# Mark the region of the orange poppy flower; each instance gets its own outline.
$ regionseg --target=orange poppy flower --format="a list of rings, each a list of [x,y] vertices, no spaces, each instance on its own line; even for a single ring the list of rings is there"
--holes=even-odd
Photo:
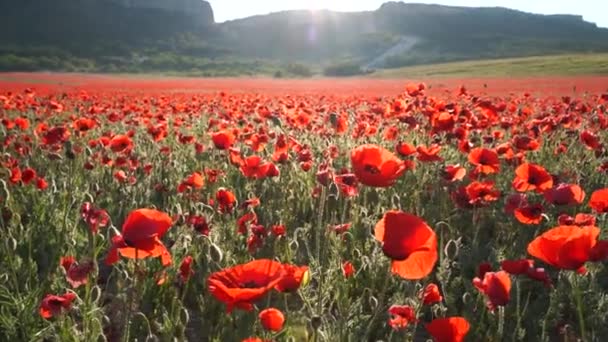
[[[392,264],[391,268],[393,273],[410,280],[422,279],[431,273],[437,260],[437,240],[435,232],[421,219],[414,215],[398,211],[388,211],[383,217],[375,226],[375,238],[383,243],[382,247],[385,254],[392,259]]]
[[[283,313],[279,310],[275,308],[269,308],[260,312],[258,316],[261,324],[264,329],[269,331],[278,332],[282,330],[285,321],[285,317]]]
[[[405,163],[388,150],[376,145],[363,145],[356,148],[351,151],[351,163],[355,174],[360,183],[375,187],[388,187],[394,184],[399,177],[406,171]]]
[[[396,146],[395,148],[398,154],[404,157],[406,157],[412,155],[416,153],[416,148],[412,145],[408,143],[403,142],[399,142]]]
[[[476,172],[484,174],[492,174],[500,172],[500,161],[497,153],[493,150],[485,148],[475,148],[468,154],[468,159],[471,164],[476,166]]]
[[[514,189],[520,192],[535,191],[541,193],[553,187],[553,178],[543,167],[535,164],[525,163],[518,167],[515,171],[516,176],[512,184]]]
[[[600,232],[599,228],[592,226],[583,227],[573,226],[558,226],[544,233],[529,243],[527,250],[529,254],[555,267],[563,269],[574,270],[582,269],[583,265],[590,259],[591,251],[596,244]]]
[[[510,299],[511,280],[509,274],[503,270],[498,272],[489,272],[485,273],[483,280],[477,277],[473,279],[473,285],[489,299],[487,304],[490,311],[494,311],[497,306],[503,306],[507,305]]]
[[[243,175],[248,178],[253,178],[260,179],[264,178],[268,176],[270,171],[273,164],[265,162],[258,156],[251,156],[244,159],[242,165],[241,163],[240,169]]]
[[[589,201],[589,206],[598,213],[608,213],[608,187],[603,189],[597,190],[594,192],[592,194]]]
[[[260,259],[236,266],[211,274],[207,281],[209,292],[218,300],[227,305],[227,312],[231,312],[235,307],[249,311],[254,308],[252,303],[260,299],[280,282],[284,274],[284,269],[282,264],[268,259]]]
[[[438,318],[425,325],[427,330],[436,342],[462,342],[470,329],[470,325],[466,319],[462,317],[451,317],[447,318]]]
[[[122,234],[114,237],[112,240],[113,243],[105,262],[109,265],[116,263],[119,259],[119,254],[127,258],[134,258],[141,259],[151,257],[161,257],[161,261],[164,266],[171,264],[171,256],[169,252],[160,240],[160,239],[172,225],[172,220],[166,213],[151,209],[138,209],[131,212],[128,216],[122,227]]]
[[[585,193],[581,187],[577,185],[573,184],[564,184],[562,183],[549,189],[544,192],[544,196],[546,201],[554,205],[572,205],[581,204],[585,197]]]

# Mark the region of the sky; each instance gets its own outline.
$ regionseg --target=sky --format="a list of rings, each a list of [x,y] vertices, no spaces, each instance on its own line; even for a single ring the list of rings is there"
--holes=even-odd
[[[327,9],[339,11],[353,11],[374,10],[380,7],[380,5],[389,0],[208,0],[213,8],[216,22],[220,22],[254,15],[293,9]],[[604,0],[437,0],[431,1],[418,0],[403,2],[426,3],[432,3],[456,6],[487,7],[499,6],[529,12],[543,14],[572,14],[583,15],[586,21],[594,22],[599,26],[608,28],[608,1]]]

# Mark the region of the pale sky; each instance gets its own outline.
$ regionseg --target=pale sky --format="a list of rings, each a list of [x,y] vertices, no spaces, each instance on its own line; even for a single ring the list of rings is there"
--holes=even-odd
[[[374,10],[380,7],[380,5],[389,0],[208,0],[211,4],[214,11],[216,22],[220,22],[254,15],[293,9],[329,9],[339,11],[351,11]],[[497,6],[516,9],[522,11],[543,14],[572,14],[583,15],[586,21],[594,22],[602,27],[608,27],[608,0],[602,0],[437,0],[433,1],[417,0],[404,2],[423,3],[433,3],[456,6],[489,7]]]

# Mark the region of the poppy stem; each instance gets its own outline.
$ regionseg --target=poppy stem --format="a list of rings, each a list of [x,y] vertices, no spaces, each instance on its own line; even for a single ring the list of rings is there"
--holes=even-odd
[[[368,324],[363,341],[368,341],[374,324],[378,317],[384,306],[385,297],[388,289],[391,277],[391,273],[390,268],[386,274],[378,300],[376,309]]]
[[[586,333],[584,316],[583,312],[581,291],[580,284],[580,280],[576,277],[580,276],[577,274],[572,274],[574,279],[571,284],[572,284],[573,292],[576,305],[578,314],[579,326],[580,332],[580,336],[582,341],[587,341],[585,334]]]
[[[130,289],[128,289],[127,294],[129,297],[125,315],[124,330],[125,328],[125,337],[124,341],[129,341],[130,335],[130,331],[132,310],[133,302],[135,295],[135,291],[137,291],[137,277],[138,277],[137,273],[139,268],[138,266],[139,262],[138,255],[138,250],[139,249],[135,248],[135,269]]]

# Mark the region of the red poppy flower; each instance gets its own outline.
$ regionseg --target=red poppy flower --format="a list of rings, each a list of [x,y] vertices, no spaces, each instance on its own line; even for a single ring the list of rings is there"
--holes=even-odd
[[[388,211],[383,217],[375,226],[375,238],[383,243],[382,247],[385,254],[392,259],[392,272],[406,279],[414,280],[423,278],[431,273],[437,260],[437,240],[435,232],[421,219],[414,215],[398,211]]]
[[[192,269],[193,258],[190,256],[186,256],[182,261],[179,268],[179,274],[182,281],[186,282],[191,277],[194,272]]]
[[[80,263],[76,262],[75,258],[71,256],[67,256],[65,257],[61,257],[60,262],[61,266],[63,267],[66,274],[66,279],[73,288],[77,288],[87,283],[88,281],[88,276],[93,269],[94,265],[91,261]]]
[[[396,145],[396,150],[398,154],[404,157],[410,156],[416,153],[416,147],[408,143],[401,142]]]
[[[355,270],[353,264],[349,261],[344,261],[345,262],[342,262],[341,270],[342,268],[342,273],[345,278],[349,278],[353,276],[355,272]]]
[[[461,181],[466,175],[467,171],[464,167],[462,167],[458,164],[454,165],[447,165],[443,170],[443,177],[446,181],[451,182]]]
[[[44,178],[40,177],[39,176],[36,180],[36,186],[38,190],[44,190],[48,188],[48,183]]]
[[[186,191],[186,189],[199,189],[203,187],[204,185],[204,179],[201,173],[197,172],[194,172],[181,182],[176,190],[180,193]]]
[[[441,302],[443,298],[440,291],[438,286],[434,283],[430,283],[421,291],[420,296],[422,300],[424,305],[430,305]]]
[[[536,225],[541,223],[543,217],[544,209],[541,204],[527,204],[514,210],[515,217],[520,223],[530,225]]]
[[[494,182],[491,181],[481,182],[476,181],[471,183],[465,187],[465,191],[468,198],[470,204],[477,207],[486,205],[491,202],[497,201],[501,194],[500,191],[494,188]]]
[[[109,146],[111,150],[118,153],[118,152],[129,151],[133,148],[133,143],[130,137],[126,135],[116,135],[109,141]]]
[[[436,342],[462,342],[470,329],[470,325],[466,319],[462,317],[451,317],[449,318],[439,318],[435,319],[425,326],[427,330]]]
[[[39,310],[40,315],[45,319],[49,319],[60,314],[64,310],[70,310],[72,303],[76,299],[76,295],[70,292],[59,296],[55,295],[46,295],[42,301]]]
[[[512,275],[520,275],[527,274],[530,270],[534,268],[534,261],[530,259],[522,259],[518,260],[503,260],[501,263],[501,268],[505,271]]]
[[[585,193],[580,186],[573,184],[567,184],[561,183],[554,187],[545,191],[544,196],[546,201],[554,205],[574,205],[581,204],[585,197]]]
[[[509,214],[513,214],[516,209],[522,207],[527,206],[528,204],[527,198],[526,194],[520,193],[515,193],[517,194],[512,194],[507,197],[505,201],[505,205],[504,209],[505,213]]]
[[[222,188],[220,188],[216,193],[216,199],[218,202],[219,206],[219,210],[224,213],[228,213],[231,212],[236,204],[236,196],[230,191],[226,189]]]
[[[308,283],[310,275],[308,266],[299,266],[288,264],[283,264],[283,277],[275,287],[276,290],[280,292],[293,292],[298,290],[302,286],[304,286]]]
[[[441,146],[433,144],[429,147],[424,146],[422,145],[417,147],[417,159],[423,162],[431,162],[442,161],[443,159],[442,157],[438,155],[441,150]]]
[[[476,172],[484,174],[492,174],[500,172],[500,161],[497,153],[493,150],[485,148],[475,148],[468,154],[468,159],[471,164],[476,166]]]
[[[350,173],[342,174],[334,176],[334,181],[336,185],[337,185],[339,189],[341,194],[347,197],[352,197],[358,195],[358,180],[355,175]]]
[[[488,298],[488,308],[493,312],[497,306],[504,306],[509,303],[510,298],[511,280],[509,274],[503,270],[498,272],[487,272],[482,279],[477,277],[473,279],[473,285]]]
[[[574,270],[581,269],[586,262],[590,260],[591,251],[596,244],[600,232],[599,228],[592,226],[585,227],[571,226],[558,226],[544,233],[528,244],[527,250],[529,254],[555,267],[563,269]]]
[[[207,281],[209,292],[218,300],[227,305],[227,312],[231,312],[235,307],[249,311],[253,309],[252,303],[262,298],[265,294],[271,290],[281,281],[284,274],[284,269],[282,264],[268,259],[260,259],[236,266],[211,274]]]
[[[36,178],[36,172],[34,169],[30,168],[27,168],[22,171],[21,180],[24,184],[28,184],[33,180]]]
[[[598,136],[592,132],[587,130],[581,132],[580,137],[581,140],[586,147],[591,150],[596,150],[600,148],[601,144]]]
[[[594,192],[592,194],[589,201],[589,206],[599,214],[608,213],[608,187],[603,189],[597,190]]]
[[[211,134],[211,137],[214,144],[217,149],[224,150],[228,149],[235,143],[236,139],[235,135],[228,131],[222,131]]]
[[[535,164],[525,163],[517,168],[515,172],[516,176],[512,184],[514,189],[520,192],[535,191],[541,193],[553,187],[553,178],[543,167]]]
[[[261,324],[265,330],[276,332],[282,331],[285,320],[284,314],[279,310],[275,308],[269,308],[260,312],[258,316]]]
[[[169,252],[160,240],[160,239],[172,225],[172,219],[165,213],[151,209],[138,209],[131,212],[127,217],[122,227],[122,234],[114,237],[112,240],[113,244],[107,256],[106,263],[110,265],[116,263],[119,259],[119,254],[127,258],[135,258],[139,259],[151,257],[161,257],[161,261],[164,266],[171,264],[171,256]]]
[[[244,159],[240,167],[240,169],[243,175],[248,178],[254,178],[259,179],[267,177],[269,175],[269,171],[271,171],[271,163],[263,162],[262,158],[258,156],[251,156]]]
[[[393,305],[389,308],[388,312],[390,316],[388,323],[394,330],[401,330],[407,328],[410,322],[414,322],[417,321],[415,310],[411,307],[406,305]]]
[[[393,185],[396,181],[406,170],[405,163],[388,150],[376,145],[363,145],[356,148],[351,151],[351,163],[355,174],[359,182],[369,186],[378,187],[388,187]]]
[[[47,130],[44,134],[42,138],[42,143],[46,145],[52,145],[62,143],[68,140],[71,134],[69,130],[61,126],[57,126],[59,127],[54,127]]]

